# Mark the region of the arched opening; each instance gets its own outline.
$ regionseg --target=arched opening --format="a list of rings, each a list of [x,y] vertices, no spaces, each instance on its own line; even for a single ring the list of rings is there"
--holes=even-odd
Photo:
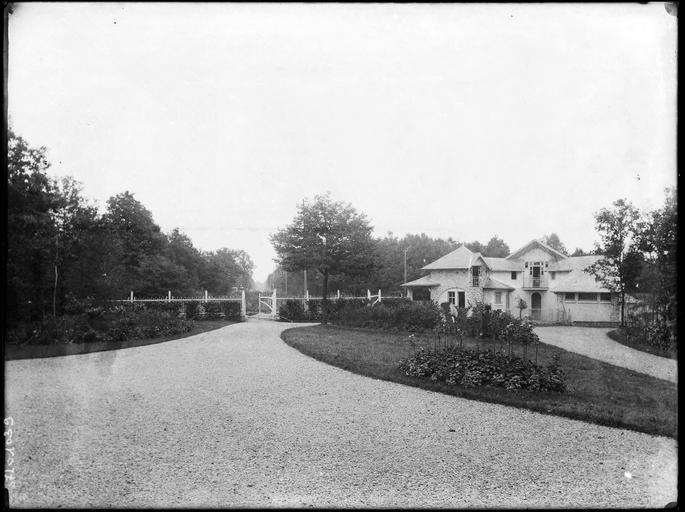
[[[541,320],[541,296],[539,292],[534,292],[531,296],[531,315],[534,320]]]

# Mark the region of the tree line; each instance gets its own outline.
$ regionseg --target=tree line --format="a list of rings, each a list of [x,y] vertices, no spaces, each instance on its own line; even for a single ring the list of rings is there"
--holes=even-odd
[[[487,257],[507,257],[511,252],[509,245],[497,235],[492,236],[486,244],[476,240],[470,242],[431,237],[424,234],[408,234],[400,238],[389,232],[384,237],[370,237],[371,229],[368,219],[348,205],[333,200],[328,196],[316,196],[313,201],[305,201],[292,224],[274,235],[272,241],[279,255],[283,255],[276,269],[267,277],[267,287],[278,290],[279,295],[300,296],[304,294],[304,268],[307,268],[307,288],[312,296],[323,296],[324,268],[329,270],[327,288],[333,291],[338,290],[349,294],[362,295],[368,290],[376,291],[380,289],[389,293],[400,293],[402,283],[420,278],[425,272],[420,269],[462,245]],[[332,273],[330,261],[323,266],[319,265],[321,255],[327,251],[316,231],[320,214],[327,211],[328,246],[337,238],[341,244],[351,240],[356,240],[354,249],[346,249],[355,256],[354,261],[347,261]],[[542,237],[543,242],[566,255],[570,255],[556,232]],[[577,247],[572,256],[590,254]],[[309,247],[309,255],[298,249],[305,246]],[[350,218],[357,218],[357,224],[350,222]],[[338,230],[336,235],[329,233],[334,228]],[[331,252],[326,258],[333,260]],[[359,230],[358,225],[363,225],[365,229]],[[422,291],[416,290],[419,297]]]
[[[289,279],[289,295],[302,295],[304,291],[304,269],[309,277],[306,288],[313,295],[321,295],[326,302],[330,290],[338,289],[358,296],[368,290],[399,291],[399,284],[422,277],[422,267],[461,245],[452,238],[443,239],[411,234],[398,238],[391,233],[378,239],[371,236],[372,228],[367,217],[347,203],[332,200],[327,193],[302,202],[292,223],[272,234],[271,241],[277,254],[279,266],[266,282],[283,291],[286,274]],[[600,255],[605,257],[586,269],[606,287],[620,295],[622,324],[626,294],[640,292],[650,296],[650,300],[670,319],[675,319],[676,297],[677,200],[674,189],[667,189],[664,207],[651,211],[641,212],[625,199],[617,200],[610,209],[604,208],[595,214],[595,227],[600,239],[591,253],[577,248],[569,256]],[[465,243],[468,248],[487,257],[507,257],[510,253],[509,246],[495,234],[486,244],[476,241]],[[565,255],[569,253],[557,233],[542,236],[541,241]]]
[[[214,295],[229,294],[236,287],[251,288],[253,261],[244,251],[225,248],[207,252],[196,249],[189,237],[176,228],[166,235],[155,222],[151,212],[128,191],[109,197],[104,214],[83,196],[81,185],[71,177],[57,179],[47,175],[49,165],[44,147],[33,147],[10,130],[8,136],[8,197],[6,310],[9,321],[36,320],[49,315],[60,315],[72,301],[88,297],[101,300],[126,298],[131,290],[138,296],[164,296],[169,289],[177,296],[199,295],[205,290]]]

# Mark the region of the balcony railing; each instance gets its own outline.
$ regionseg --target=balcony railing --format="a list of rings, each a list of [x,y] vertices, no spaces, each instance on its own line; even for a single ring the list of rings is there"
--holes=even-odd
[[[529,276],[525,276],[523,280],[523,288],[536,289],[547,289],[549,285],[548,286],[548,281],[547,276],[533,277]]]

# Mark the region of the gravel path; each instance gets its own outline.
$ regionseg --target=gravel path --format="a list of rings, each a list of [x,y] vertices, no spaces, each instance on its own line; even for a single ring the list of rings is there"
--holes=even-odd
[[[278,336],[289,324],[255,320],[181,340],[124,350],[46,359],[11,361],[6,364],[6,415],[14,419],[16,488],[10,492],[11,505],[21,507],[267,507],[291,506],[569,507],[661,507],[677,498],[677,446],[674,440],[496,405],[477,402],[359,376],[314,360],[285,345]]]
[[[673,382],[677,382],[677,361],[636,350],[621,344],[608,337],[607,333],[613,329],[582,327],[551,326],[536,328],[536,332],[543,343],[549,344],[618,366],[623,367],[659,378]]]

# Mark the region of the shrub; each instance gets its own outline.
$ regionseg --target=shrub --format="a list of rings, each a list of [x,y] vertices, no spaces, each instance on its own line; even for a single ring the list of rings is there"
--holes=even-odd
[[[230,320],[241,320],[241,304],[236,301],[211,301],[207,302],[189,301],[184,304],[184,309],[178,313],[180,317],[185,311],[185,317],[189,319],[200,320],[223,319]]]
[[[639,341],[665,352],[675,352],[677,348],[675,326],[675,322],[671,323],[667,322],[664,318],[655,317],[649,312],[640,314],[632,315],[626,325],[625,330],[626,337],[630,339]]]
[[[303,306],[302,301],[289,299],[282,303],[279,309],[279,318],[282,320],[299,322],[309,320]]]
[[[70,311],[81,311],[80,313],[66,314],[55,318],[50,317],[38,322],[23,325],[11,330],[8,334],[8,341],[15,343],[42,344],[73,343],[90,343],[102,341],[120,341],[173,335],[190,331],[193,325],[192,321],[181,318],[173,308],[148,307],[138,304],[120,304],[105,306],[94,306],[86,303],[70,307]]]
[[[226,301],[221,303],[222,311],[224,315],[224,319],[231,320],[240,321],[242,318],[241,303],[234,301]]]
[[[190,301],[185,303],[184,304],[185,316],[189,319],[194,319],[198,318],[198,312],[199,302],[194,301]]]
[[[468,388],[479,387],[484,385],[504,388],[512,392],[519,390],[564,392],[566,388],[563,371],[559,365],[558,354],[546,368],[517,357],[508,357],[504,354],[491,351],[460,350],[452,348],[436,351],[421,349],[413,356],[400,361],[399,368],[406,376],[427,377],[436,382],[444,382],[449,385],[461,385]]]
[[[345,326],[375,328],[390,330],[401,330],[415,332],[429,331],[438,327],[441,323],[441,311],[434,303],[414,302],[404,299],[395,299],[391,301],[372,304],[364,300],[348,300],[332,301],[329,306],[329,318],[332,323]]]
[[[221,302],[215,302],[214,301],[210,302],[200,303],[200,308],[204,310],[204,315],[201,317],[204,319],[220,319],[224,317],[223,307]]]

